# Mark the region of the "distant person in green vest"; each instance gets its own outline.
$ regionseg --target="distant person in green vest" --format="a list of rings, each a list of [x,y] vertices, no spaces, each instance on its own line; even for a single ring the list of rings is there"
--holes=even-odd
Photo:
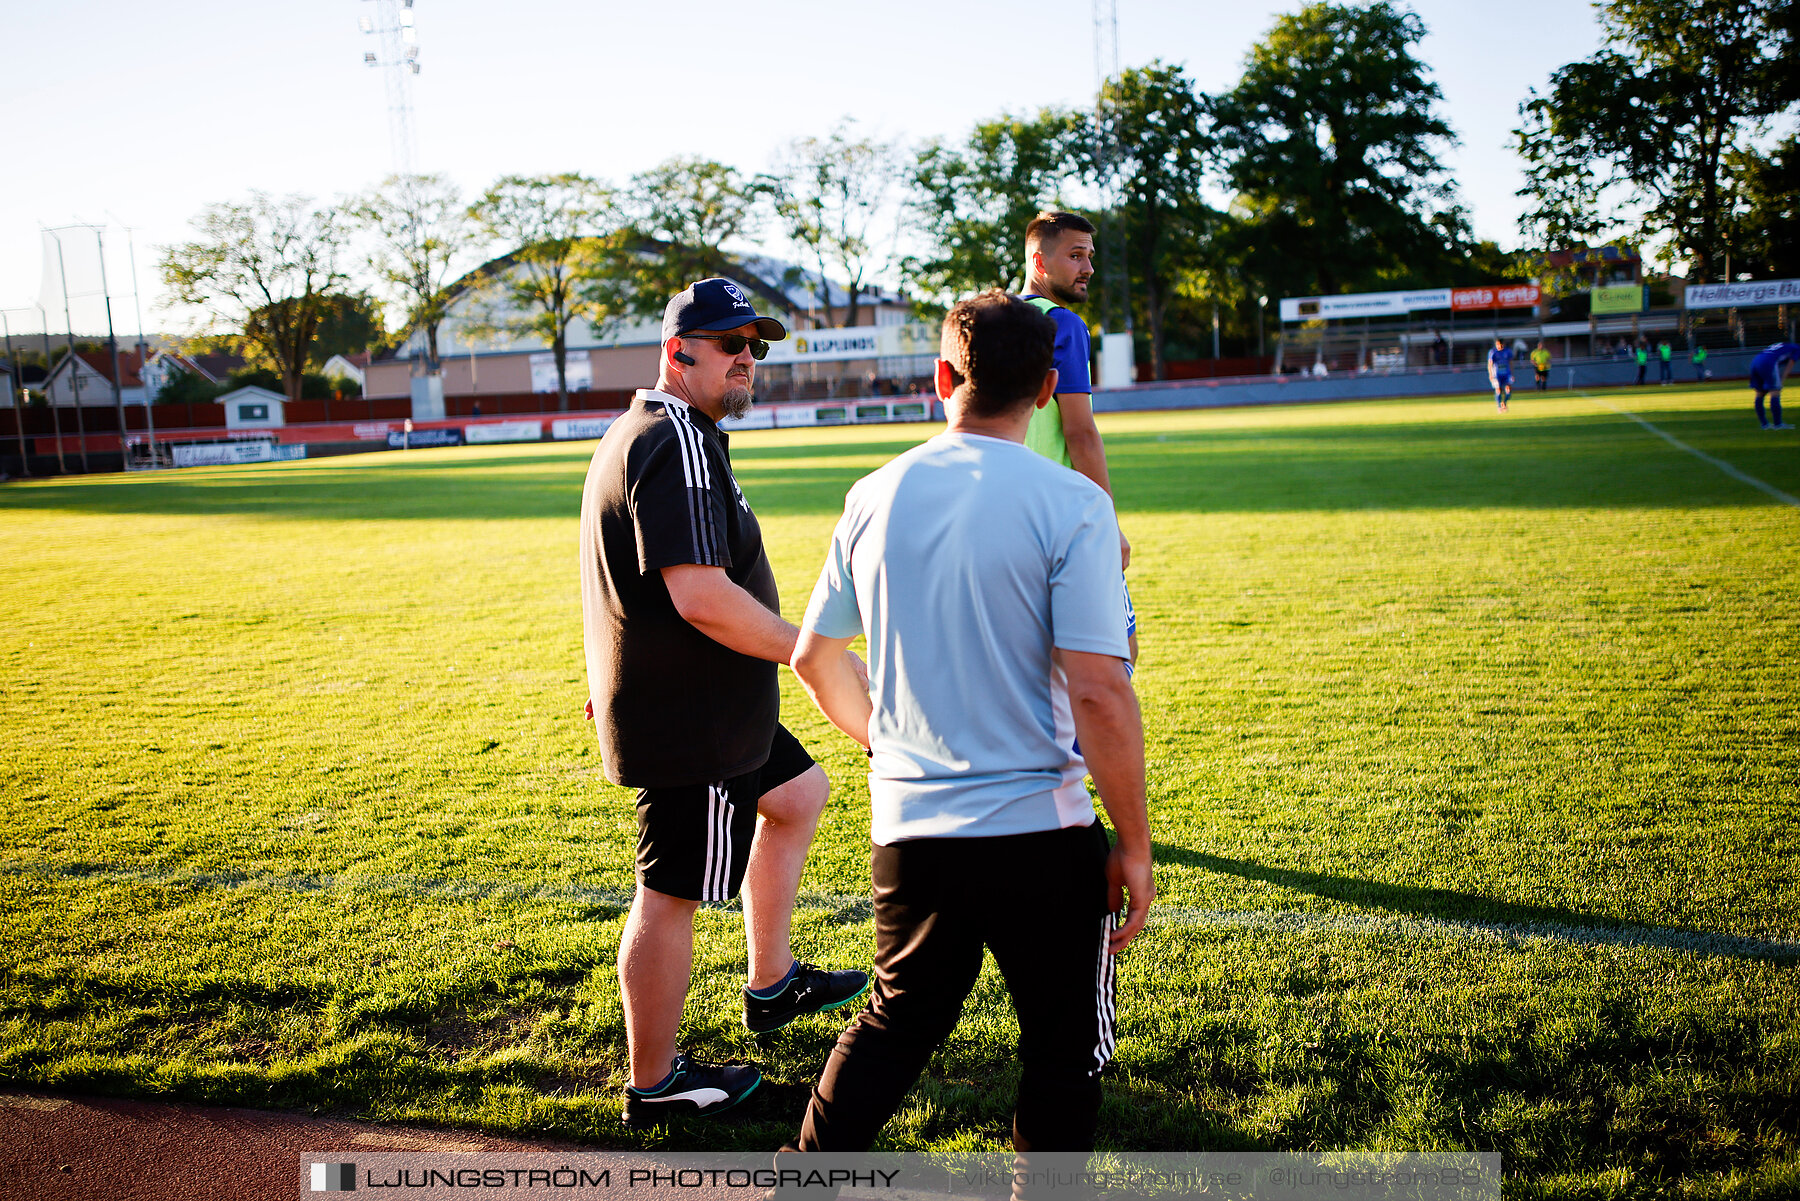
[[[1695,374],[1695,382],[1702,382],[1708,377],[1709,373],[1705,367],[1708,352],[1703,345],[1698,345],[1694,348],[1691,358]]]
[[[1646,381],[1647,370],[1649,354],[1647,344],[1640,340],[1635,346],[1634,355],[1637,364],[1636,385],[1643,385]]]
[[[1076,470],[1111,495],[1105,448],[1093,416],[1089,361],[1090,338],[1085,321],[1066,306],[1086,303],[1094,270],[1094,224],[1076,213],[1045,210],[1032,219],[1025,230],[1027,281],[1023,299],[1051,317],[1056,327],[1053,364],[1059,376],[1054,399],[1033,414],[1024,445],[1045,457]],[[1132,664],[1138,657],[1135,613],[1122,577]],[[1121,529],[1119,536],[1121,572],[1130,564],[1130,543]]]
[[[1534,371],[1536,391],[1548,391],[1549,374],[1551,363],[1551,353],[1544,342],[1540,340],[1529,356]]]
[[[1666,337],[1659,341],[1657,348],[1659,363],[1659,383],[1663,385],[1673,384],[1672,359],[1672,346]]]

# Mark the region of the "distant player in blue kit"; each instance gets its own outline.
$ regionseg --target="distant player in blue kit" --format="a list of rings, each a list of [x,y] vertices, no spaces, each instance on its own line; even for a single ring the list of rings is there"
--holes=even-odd
[[[1749,378],[1755,395],[1754,406],[1759,422],[1764,429],[1792,429],[1782,421],[1781,404],[1782,383],[1789,364],[1800,358],[1800,346],[1789,341],[1774,344],[1757,354],[1751,363]],[[1765,395],[1770,399],[1769,416],[1765,417],[1764,402]]]
[[[1065,306],[1087,301],[1093,266],[1095,226],[1079,214],[1056,211],[1040,212],[1026,228],[1027,283],[1022,299],[1053,319],[1056,329],[1053,364],[1059,377],[1053,401],[1033,414],[1025,444],[1030,449],[1087,477],[1110,495],[1111,489],[1104,444],[1093,417],[1089,363],[1090,336],[1085,321]],[[1120,586],[1124,594],[1131,665],[1135,666],[1138,655],[1137,623],[1128,588],[1121,576]],[[1119,536],[1121,572],[1130,565],[1130,545],[1121,529]]]
[[[1488,354],[1488,373],[1491,386],[1494,392],[1498,411],[1507,412],[1512,388],[1511,362],[1513,351],[1505,345],[1503,338],[1496,336],[1493,347]]]

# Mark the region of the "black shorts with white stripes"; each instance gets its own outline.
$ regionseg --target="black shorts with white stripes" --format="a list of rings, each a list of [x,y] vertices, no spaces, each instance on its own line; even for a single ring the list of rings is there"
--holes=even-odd
[[[754,771],[717,783],[638,790],[637,878],[642,885],[669,896],[705,902],[723,902],[734,898],[741,887],[755,830],[758,801],[764,795],[802,775],[815,764],[810,754],[789,731],[777,724],[767,761]]]

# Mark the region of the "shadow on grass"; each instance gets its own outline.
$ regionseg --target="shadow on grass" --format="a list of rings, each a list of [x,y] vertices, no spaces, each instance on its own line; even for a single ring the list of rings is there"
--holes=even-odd
[[[1733,958],[1800,961],[1800,944],[1623,921],[1556,906],[1524,905],[1450,890],[1382,883],[1365,879],[1266,866],[1159,842],[1154,844],[1155,861],[1221,873],[1344,902],[1365,909],[1379,909],[1405,915],[1418,921],[1504,936],[1590,945],[1640,946]],[[1341,915],[1316,915],[1318,925],[1356,925]]]
[[[1651,508],[1759,505],[1775,502],[1609,412],[1593,416],[1504,421],[1206,429],[1119,433],[1109,439],[1109,455],[1122,513],[1160,513],[1472,509]],[[168,515],[241,515],[308,520],[576,520],[589,449],[496,456],[480,450],[335,460],[221,472],[96,477],[0,488],[0,511]],[[749,501],[762,517],[837,514],[845,493],[871,466],[916,444],[915,437],[765,446],[745,437],[732,449],[736,470]],[[1800,490],[1800,465],[1729,415],[1712,412],[1658,414],[1657,423],[1780,488]]]

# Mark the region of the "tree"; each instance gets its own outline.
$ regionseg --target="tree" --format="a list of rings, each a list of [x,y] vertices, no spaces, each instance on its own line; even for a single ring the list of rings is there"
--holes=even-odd
[[[1621,226],[1643,242],[1665,240],[1672,258],[1686,259],[1693,279],[1714,278],[1734,227],[1733,210],[1751,142],[1769,118],[1787,110],[1797,98],[1794,65],[1796,4],[1758,0],[1612,0],[1599,6],[1608,48],[1553,73],[1546,95],[1532,91],[1520,108],[1519,149],[1527,163],[1527,185],[1518,193],[1534,204],[1520,221],[1527,235],[1545,241],[1591,239],[1608,227]]]
[[[206,310],[215,324],[222,322],[241,331],[238,341],[245,353],[260,356],[277,371],[289,401],[300,400],[302,379],[330,293],[348,278],[339,266],[344,231],[335,209],[312,209],[310,199],[298,196],[279,198],[255,191],[248,202],[211,205],[193,221],[200,238],[165,249],[158,268],[177,302]]]
[[[922,148],[910,176],[906,220],[921,249],[901,262],[901,275],[925,312],[942,314],[957,299],[992,286],[1020,289],[1025,281],[1024,230],[1041,208],[1056,206],[1066,183],[1080,174],[1090,157],[1088,124],[1082,116],[1050,107],[1032,116],[1004,116],[977,124],[960,146],[935,138]]]
[[[830,276],[835,270],[846,284],[847,302],[846,325],[856,326],[864,281],[877,257],[878,223],[887,216],[887,201],[898,169],[893,145],[854,135],[849,120],[844,120],[825,138],[807,137],[791,142],[763,183],[784,231],[817,265],[816,289],[827,325],[831,322]]]
[[[311,368],[320,368],[335,355],[351,356],[366,351],[382,342],[385,334],[380,306],[366,294],[339,291],[327,296],[323,305],[315,339],[308,362]]]
[[[368,264],[402,318],[402,328],[423,330],[425,338],[425,366],[428,374],[440,372],[439,330],[453,295],[452,286],[467,266],[475,235],[471,217],[456,186],[444,175],[391,175],[379,188],[358,199],[349,210],[352,218],[369,239]]]
[[[1789,134],[1767,155],[1750,154],[1733,166],[1733,175],[1742,181],[1742,211],[1736,222],[1739,232],[1733,239],[1732,272],[1746,272],[1761,278],[1789,278],[1800,276],[1800,135]]]
[[[1166,378],[1165,324],[1171,300],[1181,292],[1184,278],[1199,266],[1218,215],[1202,200],[1201,191],[1212,145],[1203,104],[1182,68],[1157,61],[1145,68],[1129,70],[1104,84],[1099,115],[1115,140],[1114,184],[1124,225],[1132,295],[1147,320],[1153,379]]]
[[[612,196],[600,183],[582,174],[567,173],[536,177],[504,176],[470,207],[470,217],[489,239],[507,251],[481,269],[473,283],[478,293],[487,297],[487,308],[476,324],[517,336],[539,336],[551,347],[556,368],[559,409],[567,411],[567,330],[573,320],[588,310],[582,284],[592,268],[592,236],[610,210]]]
[[[760,189],[734,168],[712,160],[680,156],[631,178],[619,205],[621,219],[613,230],[597,240],[582,295],[599,320],[659,319],[670,296],[701,278],[742,275],[744,269],[723,246],[754,233]]]
[[[1278,19],[1262,43],[1253,48],[1238,86],[1214,100],[1214,128],[1230,182],[1249,223],[1244,268],[1271,294],[1299,295],[1439,282],[1467,237],[1467,227],[1437,154],[1455,143],[1455,134],[1435,110],[1443,95],[1412,49],[1426,33],[1422,20],[1383,1],[1363,7],[1317,2]]]

